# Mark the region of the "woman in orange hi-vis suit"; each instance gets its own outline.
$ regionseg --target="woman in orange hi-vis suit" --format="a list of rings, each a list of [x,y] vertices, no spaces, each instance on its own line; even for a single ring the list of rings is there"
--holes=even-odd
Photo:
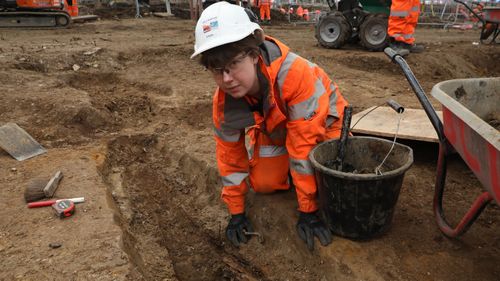
[[[391,47],[402,56],[406,56],[411,52],[419,52],[423,51],[423,48],[414,44],[415,40],[414,35],[420,11],[420,0],[393,0],[392,2],[388,25],[388,34],[391,38]]]
[[[259,4],[260,16],[261,21],[266,22],[270,22],[271,18],[270,10],[271,0],[259,0]]]
[[[222,198],[229,210],[231,217],[226,230],[226,236],[236,246],[247,242],[246,231],[251,232],[252,226],[245,214],[245,195],[250,188],[257,192],[266,193],[290,189],[289,172],[297,193],[299,216],[297,227],[299,235],[312,251],[314,244],[314,236],[318,237],[322,245],[328,245],[331,241],[331,233],[317,215],[317,190],[313,170],[307,155],[318,142],[339,136],[344,108],[347,104],[336,85],[319,66],[297,55],[277,39],[263,35],[263,31],[257,23],[251,22],[243,8],[223,2],[212,5],[203,12],[196,26],[195,35],[195,51],[191,58],[201,54],[200,63],[210,71],[218,87],[213,97],[213,117],[216,146],[216,158],[223,185]]]

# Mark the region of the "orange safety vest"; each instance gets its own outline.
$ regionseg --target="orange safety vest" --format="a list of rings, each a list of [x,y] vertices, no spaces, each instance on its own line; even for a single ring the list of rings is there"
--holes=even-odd
[[[297,192],[299,210],[303,212],[312,212],[318,209],[316,199],[317,191],[314,173],[308,157],[309,152],[318,143],[330,138],[339,137],[344,108],[347,104],[336,85],[320,67],[290,51],[288,47],[274,38],[266,36],[259,58],[259,64],[261,87],[265,89],[262,99],[262,104],[259,110],[253,109],[248,96],[236,100],[217,87],[213,100],[213,117],[216,145],[216,158],[223,185],[222,198],[227,205],[231,214],[244,213],[244,197],[248,190],[247,177],[251,179],[250,164],[255,151],[272,156],[288,155],[285,176],[289,168]],[[255,132],[265,135],[270,144],[255,148]],[[263,177],[271,176],[273,169],[283,168],[271,166]],[[250,140],[247,148],[245,144],[245,128]],[[288,189],[288,177],[285,181]]]

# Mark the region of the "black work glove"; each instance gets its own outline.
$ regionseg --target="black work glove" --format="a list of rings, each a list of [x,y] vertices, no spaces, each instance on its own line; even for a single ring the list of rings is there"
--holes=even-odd
[[[308,213],[300,212],[300,213],[297,225],[296,224],[297,231],[301,239],[305,241],[309,250],[312,251],[314,248],[314,236],[317,236],[323,246],[329,245],[332,241],[332,236],[330,231],[315,213]]]
[[[236,215],[232,215],[231,219],[230,219],[226,229],[226,235],[227,239],[231,241],[234,246],[238,247],[242,243],[247,243],[248,239],[244,232],[254,232],[250,222],[244,214],[238,214]]]

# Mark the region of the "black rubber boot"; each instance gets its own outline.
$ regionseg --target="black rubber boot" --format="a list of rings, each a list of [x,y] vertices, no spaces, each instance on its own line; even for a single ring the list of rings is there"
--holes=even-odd
[[[424,52],[425,48],[423,45],[420,45],[415,44],[411,45],[409,50],[410,50],[411,53],[420,53]]]
[[[410,45],[402,42],[394,41],[388,46],[392,49],[398,54],[403,57],[404,57],[410,54]]]

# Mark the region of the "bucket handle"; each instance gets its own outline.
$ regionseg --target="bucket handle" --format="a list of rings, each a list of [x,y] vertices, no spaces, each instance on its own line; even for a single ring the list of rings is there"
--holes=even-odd
[[[366,116],[373,111],[381,106],[385,105],[386,104],[390,106],[398,115],[399,116],[396,130],[391,148],[382,161],[375,169],[375,174],[378,175],[382,175],[382,173],[381,168],[394,148],[399,130],[402,117],[402,114],[404,111],[406,109],[397,102],[391,99],[384,103],[376,106],[370,110],[360,117],[357,121],[349,130],[349,132]]]

